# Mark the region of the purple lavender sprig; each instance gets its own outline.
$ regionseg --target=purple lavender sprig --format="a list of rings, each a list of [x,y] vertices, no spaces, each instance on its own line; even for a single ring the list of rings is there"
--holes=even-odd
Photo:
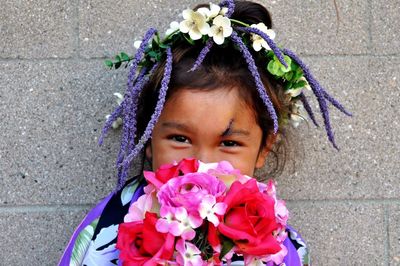
[[[273,121],[274,134],[276,134],[278,130],[278,120],[276,112],[270,99],[261,80],[261,78],[254,60],[250,52],[247,47],[242,40],[235,31],[233,31],[231,37],[234,43],[239,47],[242,54],[247,63],[249,70],[253,77],[255,81],[257,90],[258,90],[259,94],[265,105]]]
[[[235,8],[235,5],[234,0],[225,0],[220,3],[221,8],[222,7],[227,7],[228,9],[227,13],[224,15],[229,18],[230,18],[234,12]]]
[[[130,141],[128,149],[128,151],[130,151],[134,149],[135,143],[134,141],[136,137],[136,130],[137,130],[136,126],[137,122],[136,117],[136,111],[137,113],[139,95],[141,91],[148,81],[150,77],[159,64],[157,62],[152,68],[146,77],[141,79],[135,86],[131,96],[132,102],[131,108],[129,108],[129,123],[130,135],[129,137]]]
[[[127,91],[129,91],[134,85],[134,83],[136,72],[138,65],[144,54],[144,52],[147,47],[149,41],[156,32],[156,30],[152,28],[150,28],[146,33],[138,50],[136,53],[131,65],[130,71],[128,77]],[[127,105],[126,104],[126,99],[124,96],[124,101],[122,102],[120,106],[115,109],[109,118],[106,122],[102,130],[101,136],[100,137],[98,143],[100,146],[103,144],[104,138],[106,135],[112,124],[115,120],[116,119],[121,116],[123,110],[123,106]]]
[[[107,134],[109,130],[112,126],[113,122],[119,117],[120,117],[123,109],[122,103],[117,107],[116,107],[112,114],[110,116],[105,123],[105,124],[103,127],[101,135],[99,139],[98,144],[100,146],[103,144],[104,138]]]
[[[188,72],[192,72],[196,70],[202,63],[208,53],[212,47],[214,43],[213,39],[211,38],[209,38],[206,43],[204,47],[199,54],[199,55],[196,60],[192,67]]]
[[[157,31],[153,28],[150,28],[146,33],[143,39],[142,40],[140,45],[131,64],[130,73],[129,71],[128,80],[127,88],[128,86],[128,91],[132,91],[134,85],[133,82],[134,78],[136,74],[136,70],[138,66],[139,63],[143,57],[143,56],[148,45],[150,40]]]
[[[134,98],[133,100],[132,97],[135,91],[139,91],[141,89],[141,85],[146,73],[146,69],[144,66],[141,70],[132,89],[125,92],[124,100],[122,104],[123,106],[123,132],[121,141],[120,150],[117,157],[116,164],[118,165],[122,162],[129,144],[133,142],[132,136],[132,132],[133,122],[131,110],[133,107]]]
[[[288,66],[284,59],[284,56],[281,51],[274,42],[267,34],[260,30],[254,27],[235,27],[235,29],[236,29],[243,32],[256,34],[263,38],[267,43],[277,57],[278,59],[281,63],[283,65],[287,68]]]
[[[342,112],[348,116],[352,117],[352,113],[351,113],[345,109],[343,105],[338,101],[330,95],[323,89],[325,88],[321,88],[323,94],[326,99],[333,105]]]
[[[118,167],[122,167],[122,172],[120,172],[117,188],[118,191],[124,184],[126,180],[127,174],[131,161],[137,156],[151,136],[154,127],[158,120],[160,116],[166,100],[166,96],[169,85],[172,69],[172,52],[169,46],[166,51],[167,51],[167,58],[163,78],[161,82],[161,87],[159,93],[157,104],[154,112],[152,115],[150,120],[144,132],[139,141],[132,151],[126,158]]]
[[[311,107],[306,97],[303,92],[299,95],[299,96],[302,103],[308,115],[316,127],[319,127],[319,125],[316,120],[315,116]]]
[[[333,132],[330,123],[329,112],[327,104],[324,93],[322,88],[318,82],[313,76],[311,72],[305,64],[301,60],[298,56],[288,49],[284,49],[283,52],[298,64],[302,69],[305,77],[313,91],[313,92],[317,99],[319,104],[320,110],[322,114],[324,121],[325,127],[327,134],[329,140],[336,149],[339,150],[338,146],[336,145]]]

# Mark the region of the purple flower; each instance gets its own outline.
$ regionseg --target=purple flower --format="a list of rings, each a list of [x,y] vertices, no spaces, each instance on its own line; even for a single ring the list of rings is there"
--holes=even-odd
[[[190,72],[195,71],[201,64],[212,47],[214,42],[213,41],[210,37],[204,47],[199,54],[199,55],[195,62],[193,66],[189,71]]]
[[[136,82],[131,91],[127,90],[124,97],[123,108],[123,133],[120,150],[116,162],[117,166],[122,161],[129,144],[135,142],[134,141],[134,137],[132,137],[135,133],[132,134],[132,128],[134,132],[136,129],[136,120],[132,118],[135,117],[136,112],[135,103],[134,105],[135,100],[133,97],[137,96],[142,87],[147,68],[143,67],[136,80]]]
[[[228,8],[228,10],[226,14],[224,15],[229,18],[230,18],[232,14],[233,14],[235,9],[235,5],[234,0],[225,0],[220,3],[221,8],[222,7],[224,7],[224,6]]]
[[[298,64],[302,68],[304,75],[311,87],[318,101],[319,105],[324,121],[325,127],[327,134],[329,140],[338,151],[339,149],[335,142],[334,138],[334,134],[331,127],[330,122],[329,112],[326,100],[327,96],[331,100],[335,102],[334,106],[346,114],[350,114],[342,108],[337,107],[342,107],[339,103],[327,94],[327,93],[313,76],[311,72],[301,59],[291,51],[288,49],[284,49],[283,52]]]
[[[103,144],[104,138],[108,132],[112,125],[115,120],[119,117],[120,117],[122,112],[123,108],[122,104],[116,108],[107,120],[104,126],[103,127],[101,135],[99,139],[98,144],[100,146]]]
[[[259,29],[254,27],[236,27],[236,29],[243,32],[256,34],[263,38],[267,43],[269,47],[270,47],[281,63],[283,65],[286,67],[288,67],[285,61],[284,62],[284,57],[281,51],[269,36],[265,33]]]
[[[231,37],[231,38],[235,44],[239,47],[247,63],[248,68],[254,79],[256,84],[256,87],[262,100],[267,108],[272,120],[273,120],[274,134],[276,134],[278,130],[278,120],[276,112],[270,99],[261,80],[257,67],[253,58],[250,52],[247,47],[242,40],[234,30]]]
[[[321,90],[324,95],[325,98],[333,105],[342,112],[349,116],[352,116],[352,114],[348,111],[334,98],[325,91],[324,88],[321,87]]]
[[[303,92],[299,95],[301,102],[302,102],[305,109],[310,118],[314,124],[315,126],[319,127],[319,124],[317,122],[311,107],[306,97]]]
[[[128,170],[131,162],[139,153],[143,148],[146,143],[150,137],[157,121],[161,114],[165,101],[171,74],[172,70],[172,52],[170,46],[167,49],[167,57],[165,69],[163,78],[161,82],[161,87],[159,92],[158,101],[154,112],[142,136],[137,144],[124,160],[123,162],[118,165],[119,171],[119,176],[118,185],[117,189],[120,189],[124,184],[126,180]]]

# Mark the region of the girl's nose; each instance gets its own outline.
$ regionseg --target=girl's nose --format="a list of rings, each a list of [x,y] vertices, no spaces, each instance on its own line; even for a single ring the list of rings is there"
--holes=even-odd
[[[193,157],[205,163],[211,163],[216,162],[215,153],[215,152],[210,149],[203,148],[199,148],[194,152]]]

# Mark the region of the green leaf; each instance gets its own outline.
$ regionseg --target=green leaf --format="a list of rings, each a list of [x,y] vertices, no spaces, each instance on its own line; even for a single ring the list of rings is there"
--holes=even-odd
[[[156,58],[157,56],[157,52],[155,51],[151,51],[147,54],[152,58]]]
[[[169,46],[163,43],[161,43],[160,42],[159,47],[165,49],[168,47],[169,47]]]
[[[112,68],[114,64],[113,63],[111,60],[105,60],[104,62],[107,67]]]
[[[288,82],[284,84],[284,89],[286,90],[290,90],[292,88],[293,84],[294,83]]]
[[[122,52],[121,51],[120,55],[122,59],[122,60],[127,61],[131,60],[130,59],[130,58],[126,53]]]
[[[307,83],[303,80],[302,80],[300,81],[299,81],[293,85],[293,87],[294,89],[301,88],[305,87]]]
[[[268,64],[267,66],[267,70],[272,74],[275,75],[274,63],[275,62],[271,60]]]
[[[293,77],[294,73],[291,71],[287,73],[284,75],[284,78],[289,81],[291,81],[291,80]]]
[[[220,257],[220,259],[224,258],[225,255],[234,247],[234,243],[231,239],[225,238],[224,238],[221,251],[219,259]]]
[[[187,42],[188,41],[191,45],[195,45],[195,44],[194,40],[193,40],[189,38],[184,34],[183,35]]]
[[[121,62],[121,58],[120,55],[116,55],[115,58],[117,62]]]

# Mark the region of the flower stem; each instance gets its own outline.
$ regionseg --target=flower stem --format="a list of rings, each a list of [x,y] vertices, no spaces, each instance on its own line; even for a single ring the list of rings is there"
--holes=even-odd
[[[230,19],[231,22],[241,25],[246,27],[250,27],[250,25],[243,22],[239,21],[235,19]]]

